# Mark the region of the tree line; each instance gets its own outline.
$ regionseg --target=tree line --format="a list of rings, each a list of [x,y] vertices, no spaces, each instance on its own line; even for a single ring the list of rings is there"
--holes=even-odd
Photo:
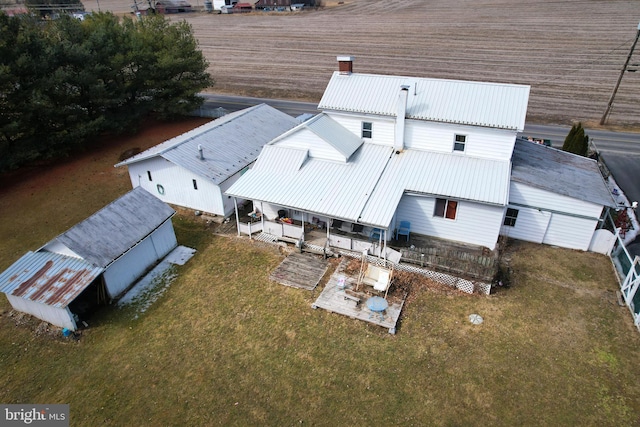
[[[0,171],[16,168],[33,161],[66,155],[85,146],[97,136],[130,130],[151,113],[162,119],[185,114],[200,106],[203,100],[196,94],[214,82],[206,71],[208,64],[199,48],[190,26],[185,22],[171,24],[162,16],[149,16],[139,20],[126,17],[121,19],[110,13],[93,14],[82,21],[66,16],[49,21],[32,16],[10,17],[0,12]]]

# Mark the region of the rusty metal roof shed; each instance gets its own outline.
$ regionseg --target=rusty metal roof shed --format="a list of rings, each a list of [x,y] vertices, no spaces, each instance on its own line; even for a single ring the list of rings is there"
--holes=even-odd
[[[28,252],[6,270],[0,274],[0,292],[58,308],[64,308],[72,301],[105,270],[81,259],[44,251],[40,252]]]

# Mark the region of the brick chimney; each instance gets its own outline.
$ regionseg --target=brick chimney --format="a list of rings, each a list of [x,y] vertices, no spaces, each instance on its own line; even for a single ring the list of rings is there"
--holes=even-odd
[[[337,60],[339,64],[339,70],[340,74],[350,75],[353,71],[353,63],[354,57],[352,56],[337,56]]]

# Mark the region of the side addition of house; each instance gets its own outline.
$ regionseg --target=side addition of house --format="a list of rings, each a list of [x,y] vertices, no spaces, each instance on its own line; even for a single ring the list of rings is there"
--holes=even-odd
[[[178,206],[226,217],[233,213],[234,205],[230,197],[224,195],[225,190],[249,169],[266,143],[298,124],[294,118],[265,104],[262,104],[229,114],[149,149],[115,165],[117,167],[127,165],[133,188],[140,186],[164,202]]]

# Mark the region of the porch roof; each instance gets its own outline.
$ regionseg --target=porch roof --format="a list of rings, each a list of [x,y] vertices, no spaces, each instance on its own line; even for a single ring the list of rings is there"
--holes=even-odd
[[[247,172],[227,190],[225,194],[245,199],[257,200],[353,222],[359,222],[360,215],[384,170],[393,151],[392,147],[369,144],[363,144],[346,163],[308,157],[307,151],[270,145],[265,146],[253,168]]]
[[[245,199],[257,200],[330,217],[382,228],[388,228],[403,194],[408,191],[439,197],[505,206],[508,199],[510,165],[509,161],[500,161],[416,150],[406,150],[395,155],[393,147],[364,143],[346,163],[309,158],[306,151],[269,145],[264,148],[254,168],[247,172],[225,194]]]
[[[510,176],[510,163],[505,161],[477,158],[452,154],[413,150],[405,150],[392,156],[379,182],[362,212],[360,220],[365,223],[382,224],[390,225],[402,195],[406,192],[413,192],[438,197],[469,201],[486,204],[505,206],[508,200]]]

